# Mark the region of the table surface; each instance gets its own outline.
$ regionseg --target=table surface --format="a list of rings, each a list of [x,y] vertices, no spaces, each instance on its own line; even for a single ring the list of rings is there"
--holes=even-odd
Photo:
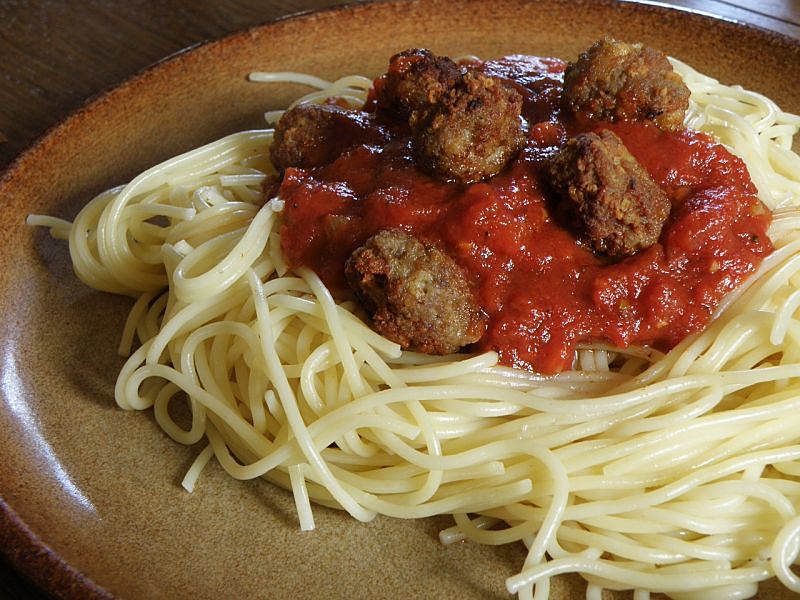
[[[196,0],[190,3],[183,0],[130,0],[124,3],[113,0],[3,0],[0,4],[0,170],[41,134],[93,95],[124,80],[127,76],[163,57],[188,46],[291,13],[344,4],[348,0]],[[800,0],[663,0],[659,3],[691,8],[800,38]],[[47,598],[18,574],[3,558],[0,548],[0,598],[27,598],[41,600]]]

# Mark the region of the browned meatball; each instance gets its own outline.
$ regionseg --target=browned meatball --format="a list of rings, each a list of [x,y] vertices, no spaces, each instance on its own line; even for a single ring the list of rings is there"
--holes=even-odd
[[[475,72],[468,72],[460,79],[458,84],[446,94],[440,102],[425,110],[414,113],[411,118],[412,140],[415,156],[421,168],[443,179],[464,183],[474,182],[496,175],[523,146],[526,138],[521,117],[522,97],[518,92],[498,79]]]
[[[465,345],[478,341],[486,329],[485,315],[476,303],[465,275],[455,261],[433,244],[421,241],[402,230],[383,230],[372,237],[352,254],[345,265],[345,273],[348,283],[372,318],[374,328],[380,333],[404,348],[431,354],[446,354],[456,352]]]
[[[690,92],[678,74],[674,72],[665,54],[657,50],[638,44],[630,44],[608,39],[597,41],[576,62],[567,66],[564,77],[564,102],[566,107],[575,114],[588,119],[612,121],[621,120],[650,120],[663,130],[675,130],[682,126],[689,99]]]
[[[393,56],[390,60],[389,68],[377,90],[377,108],[405,120],[415,111],[436,103],[455,85],[461,75],[461,69],[449,58],[435,55],[426,49],[409,49]]]
[[[596,251],[615,257],[630,255],[655,243],[658,239],[671,207],[670,200],[628,150],[618,136],[606,129],[598,133],[584,133],[572,138],[550,164],[550,172],[554,186],[565,203],[578,228]]]
[[[372,116],[361,111],[345,109],[335,105],[300,104],[285,112],[276,124],[273,143],[270,152],[273,163],[278,170],[282,171],[289,167],[297,167],[308,168],[321,166],[332,162],[345,150],[361,144],[377,144],[385,142],[387,138],[386,133],[374,123]]]

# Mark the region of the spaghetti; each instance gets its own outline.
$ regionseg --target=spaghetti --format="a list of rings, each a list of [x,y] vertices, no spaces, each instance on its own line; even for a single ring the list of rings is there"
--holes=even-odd
[[[580,347],[575,370],[549,377],[498,366],[495,353],[441,357],[405,352],[364,325],[353,303],[337,303],[312,270],[288,270],[280,251],[281,199],[262,204],[261,182],[275,171],[267,158],[272,130],[240,132],[149,169],[124,186],[99,195],[83,208],[73,223],[32,215],[28,223],[49,227],[54,236],[68,240],[75,271],[91,288],[135,297],[119,350],[130,355],[117,380],[115,398],[123,409],[153,409],[158,424],[179,444],[205,444],[182,482],[190,492],[212,455],[237,480],[263,477],[293,492],[302,529],[313,529],[312,502],[343,509],[362,522],[381,515],[412,519],[449,512],[456,524],[440,534],[445,544],[464,539],[494,545],[522,541],[529,549],[525,563],[506,585],[521,598],[547,598],[552,576],[578,572],[588,581],[587,598],[598,598],[601,590],[634,590],[638,599],[660,591],[676,598],[742,598],[756,593],[758,583],[774,576],[800,594],[800,580],[791,570],[800,549],[800,159],[791,149],[800,118],[783,112],[764,96],[719,83],[674,60],[674,66],[693,93],[686,125],[710,132],[745,160],[762,201],[775,211],[770,236],[776,249],[744,285],[726,297],[710,325],[666,354],[647,348]],[[359,107],[371,84],[368,78],[350,77],[331,83],[295,74],[252,74],[251,80],[295,80],[321,89],[299,101],[320,102],[333,95]],[[190,424],[173,418],[172,403],[189,405]]]

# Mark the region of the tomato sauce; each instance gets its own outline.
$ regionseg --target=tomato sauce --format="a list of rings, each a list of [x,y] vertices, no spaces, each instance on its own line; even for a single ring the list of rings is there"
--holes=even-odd
[[[480,65],[487,73],[512,79],[525,96],[523,114],[529,130],[527,147],[502,173],[484,182],[463,186],[439,181],[417,170],[412,157],[408,131],[394,127],[388,143],[378,146],[357,145],[328,165],[312,169],[287,169],[278,194],[285,200],[282,247],[289,265],[313,268],[336,294],[347,295],[342,266],[352,251],[380,229],[398,227],[439,244],[465,269],[474,285],[476,296],[490,320],[485,336],[471,350],[496,350],[502,364],[547,374],[557,373],[572,366],[577,343],[602,342],[616,346],[649,345],[665,350],[706,325],[723,296],[738,286],[773,249],[767,234],[772,215],[758,199],[744,164],[709,136],[694,131],[664,132],[651,125],[626,122],[593,126],[613,130],[671,199],[673,209],[658,243],[620,261],[597,255],[552,215],[555,199],[547,181],[547,162],[575,131],[575,125],[563,121],[558,108],[564,62],[554,59],[514,56]]]

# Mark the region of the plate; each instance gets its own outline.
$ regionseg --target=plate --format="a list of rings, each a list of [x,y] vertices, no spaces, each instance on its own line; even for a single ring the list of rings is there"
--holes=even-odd
[[[72,274],[66,245],[23,225],[31,211],[71,218],[94,193],[123,182],[153,163],[233,131],[261,125],[264,110],[282,107],[304,91],[298,86],[249,84],[245,77],[252,70],[298,70],[329,78],[349,73],[379,74],[393,52],[418,45],[449,55],[472,53],[488,58],[518,52],[572,58],[603,34],[655,46],[726,82],[736,82],[771,96],[784,108],[800,113],[800,42],[779,35],[693,13],[640,3],[497,0],[493,2],[395,2],[355,5],[285,19],[194,48],[157,64],[84,106],[47,134],[17,160],[0,179],[2,252],[0,274],[0,492],[0,544],[14,564],[46,590],[63,597],[176,598],[342,598],[508,598],[503,580],[517,571],[526,555],[521,545],[496,548],[464,543],[444,548],[436,535],[449,518],[403,521],[383,517],[364,525],[335,510],[315,508],[316,531],[300,532],[290,494],[262,481],[234,482],[213,465],[204,473],[194,493],[185,493],[179,482],[197,450],[176,445],[158,429],[149,413],[125,413],[113,403],[113,384],[122,361],[114,352],[130,300],[94,292],[79,283]],[[552,597],[583,596],[583,582],[576,577],[560,579]],[[764,587],[764,598],[790,597],[772,583]]]

